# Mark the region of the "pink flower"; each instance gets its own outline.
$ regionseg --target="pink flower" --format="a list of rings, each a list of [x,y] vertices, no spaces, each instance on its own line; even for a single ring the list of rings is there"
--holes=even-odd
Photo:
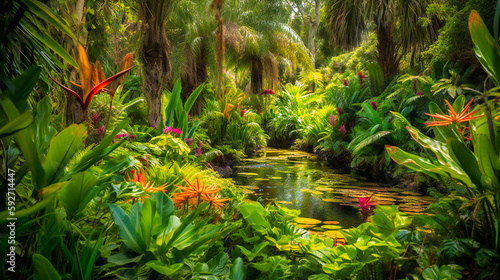
[[[191,138],[187,138],[187,136],[184,140],[184,141],[189,147],[192,143],[193,139]]]
[[[173,131],[174,130],[170,127],[164,127],[166,128],[162,131],[165,133],[169,133]]]
[[[132,170],[130,171],[132,175],[134,175],[136,171],[134,170]]]
[[[114,139],[119,139],[123,137],[129,137],[130,138],[128,134],[117,134]]]
[[[102,137],[104,133],[105,128],[106,127],[103,126],[99,127],[96,131],[97,136],[100,138],[102,138]]]
[[[370,210],[371,204],[369,203],[371,199],[371,197],[358,197],[358,201],[362,211],[364,212],[368,212]]]
[[[203,143],[200,139],[197,144],[198,145],[196,146],[201,148],[203,144]]]
[[[93,124],[96,125],[101,119],[101,117],[99,113],[95,113],[90,117]]]
[[[377,108],[377,103],[374,101],[372,101],[371,104],[372,107],[376,112]]]
[[[337,107],[337,111],[339,116],[342,115],[343,111],[340,107]]]
[[[240,112],[242,118],[245,114],[247,112],[245,111],[247,110],[241,110]]]
[[[331,115],[329,119],[329,121],[332,127],[335,127],[337,123],[337,117],[335,115]]]
[[[367,77],[365,76],[361,71],[357,73],[358,78],[362,80]]]
[[[176,134],[181,134],[181,133],[180,129],[176,128],[175,128],[171,131]]]
[[[347,132],[344,124],[342,124],[339,130],[342,135],[345,135],[346,133]]]
[[[191,117],[190,119],[190,114],[188,112],[187,116],[187,120],[190,121]]]
[[[415,93],[418,97],[419,96],[423,95],[423,92],[422,91],[418,91]]]
[[[391,123],[393,121],[393,117],[391,117],[388,119],[388,123]]]
[[[343,79],[343,82],[344,86],[348,86],[349,84],[348,80],[347,79]]]
[[[258,95],[265,95],[263,94],[267,95],[271,95],[275,94],[274,91],[270,90],[271,89],[267,89],[263,91]]]
[[[202,151],[201,147],[199,147],[196,149],[195,156],[200,156],[202,154],[203,150]]]

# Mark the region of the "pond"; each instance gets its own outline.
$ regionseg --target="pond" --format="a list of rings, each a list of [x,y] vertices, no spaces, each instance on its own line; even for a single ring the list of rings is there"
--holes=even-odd
[[[256,158],[245,159],[241,165],[235,167],[233,178],[236,184],[245,189],[251,200],[261,200],[265,203],[275,201],[282,203],[291,209],[297,209],[301,211],[299,226],[317,231],[325,231],[343,228],[355,227],[364,222],[357,197],[372,197],[370,205],[399,205],[399,210],[410,214],[421,213],[432,202],[431,198],[422,196],[416,193],[394,188],[377,183],[362,182],[340,170],[333,169],[317,159],[315,155],[299,151],[276,149],[268,148],[257,152]]]

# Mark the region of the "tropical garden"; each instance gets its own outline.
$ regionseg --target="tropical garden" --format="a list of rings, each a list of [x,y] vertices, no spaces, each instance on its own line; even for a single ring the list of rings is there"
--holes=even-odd
[[[178,0],[68,0],[15,0],[0,2],[0,173],[1,177],[0,222],[1,279],[426,279],[496,279],[500,277],[500,0]],[[281,166],[304,157],[322,168],[322,173],[313,172],[302,181],[314,185],[300,194],[312,199],[319,196],[352,214],[357,224],[342,225],[342,216],[317,222],[303,214],[315,209],[287,207],[287,202],[255,195],[256,181],[273,180],[286,194],[292,187],[285,177],[299,176],[310,165],[297,165],[297,170],[278,172]],[[369,183],[366,188],[349,192],[323,182],[333,174]],[[265,166],[275,174],[242,183],[234,173],[253,178]],[[258,155],[266,153],[277,155],[274,163]],[[411,200],[421,208],[399,204]],[[388,197],[385,191],[395,191],[395,197]],[[331,196],[340,191],[345,197]]]

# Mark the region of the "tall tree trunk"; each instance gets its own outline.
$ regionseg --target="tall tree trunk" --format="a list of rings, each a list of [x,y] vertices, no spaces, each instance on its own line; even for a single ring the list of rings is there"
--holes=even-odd
[[[213,0],[211,6],[216,10],[215,19],[217,22],[217,28],[215,33],[216,37],[216,69],[217,67],[215,78],[216,78],[217,86],[216,92],[218,96],[222,96],[223,88],[222,90],[223,85],[223,81],[224,75],[223,76],[224,58],[224,30],[223,19],[221,15],[221,11],[224,0]]]
[[[397,72],[399,67],[399,60],[397,56],[396,44],[394,40],[394,27],[392,23],[387,24],[377,24],[377,37],[378,43],[377,47],[378,53],[378,62],[382,69],[382,70],[386,84]]]
[[[66,2],[67,6],[62,8],[64,18],[69,21],[72,30],[79,41],[77,42],[67,36],[66,37],[66,51],[75,58],[79,57],[77,47],[79,42],[84,46],[86,42],[88,33],[85,27],[85,16],[84,12],[85,2],[84,0],[75,0]],[[70,124],[84,122],[84,111],[77,99],[72,94],[62,93],[66,95],[66,106],[65,111],[66,125],[69,126]],[[69,72],[69,80],[75,82],[79,81],[79,70],[71,66]],[[71,86],[74,91],[81,94],[81,89],[74,86]],[[67,10],[67,14],[63,12]]]
[[[201,46],[201,52],[198,57],[190,47],[186,48],[184,55],[186,62],[187,67],[184,69],[181,77],[182,85],[181,97],[184,103],[188,99],[191,93],[200,85],[207,80],[208,75],[207,70],[207,57],[205,41],[203,43],[205,46]],[[189,113],[192,115],[200,115],[202,108],[203,94],[201,93],[196,100],[191,109]]]
[[[166,32],[165,22],[170,13],[173,0],[137,0],[139,8],[139,18],[142,22],[141,30],[143,37],[140,49],[141,59],[143,63],[143,74],[144,78],[143,91],[147,101],[149,109],[148,117],[150,126],[157,127],[161,121],[161,94],[166,87],[170,86],[172,78],[170,59],[170,47]]]
[[[320,0],[315,0],[315,14],[314,18],[310,16],[309,23],[310,27],[308,31],[307,40],[307,46],[311,54],[311,61],[313,69],[315,69],[315,37],[317,33],[319,25],[320,19]]]
[[[258,94],[262,92],[263,80],[263,70],[264,70],[262,62],[260,59],[256,59],[252,62],[251,75],[251,92],[254,94]]]

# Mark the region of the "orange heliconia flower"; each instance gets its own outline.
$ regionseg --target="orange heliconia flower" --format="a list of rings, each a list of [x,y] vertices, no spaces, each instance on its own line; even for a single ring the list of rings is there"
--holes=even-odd
[[[469,113],[466,113],[468,109],[472,102],[472,100],[466,105],[460,113],[456,113],[453,108],[447,100],[445,100],[449,108],[448,113],[449,111],[449,116],[440,114],[430,114],[426,113],[426,115],[430,116],[436,119],[441,119],[438,121],[430,121],[423,123],[429,127],[436,126],[446,126],[450,124],[455,124],[464,122],[484,116],[482,115],[473,117],[472,115],[478,112],[481,109],[477,109]]]
[[[224,202],[228,201],[230,199],[226,198],[222,199],[219,195],[213,195],[203,194],[203,200],[207,202],[212,206],[215,208],[220,209],[224,207],[225,206]]]
[[[151,181],[146,182],[145,179],[143,168],[142,167],[138,173],[134,170],[130,171],[134,178],[130,178],[130,175],[126,180],[124,177],[124,181],[129,182],[135,182],[141,185],[143,189],[144,192],[150,193],[161,192],[166,193],[165,187],[166,187],[168,183],[166,183],[158,187],[154,187],[154,183],[150,182]],[[142,201],[150,196],[148,195],[142,197],[141,200]],[[132,200],[130,199],[125,202]]]

